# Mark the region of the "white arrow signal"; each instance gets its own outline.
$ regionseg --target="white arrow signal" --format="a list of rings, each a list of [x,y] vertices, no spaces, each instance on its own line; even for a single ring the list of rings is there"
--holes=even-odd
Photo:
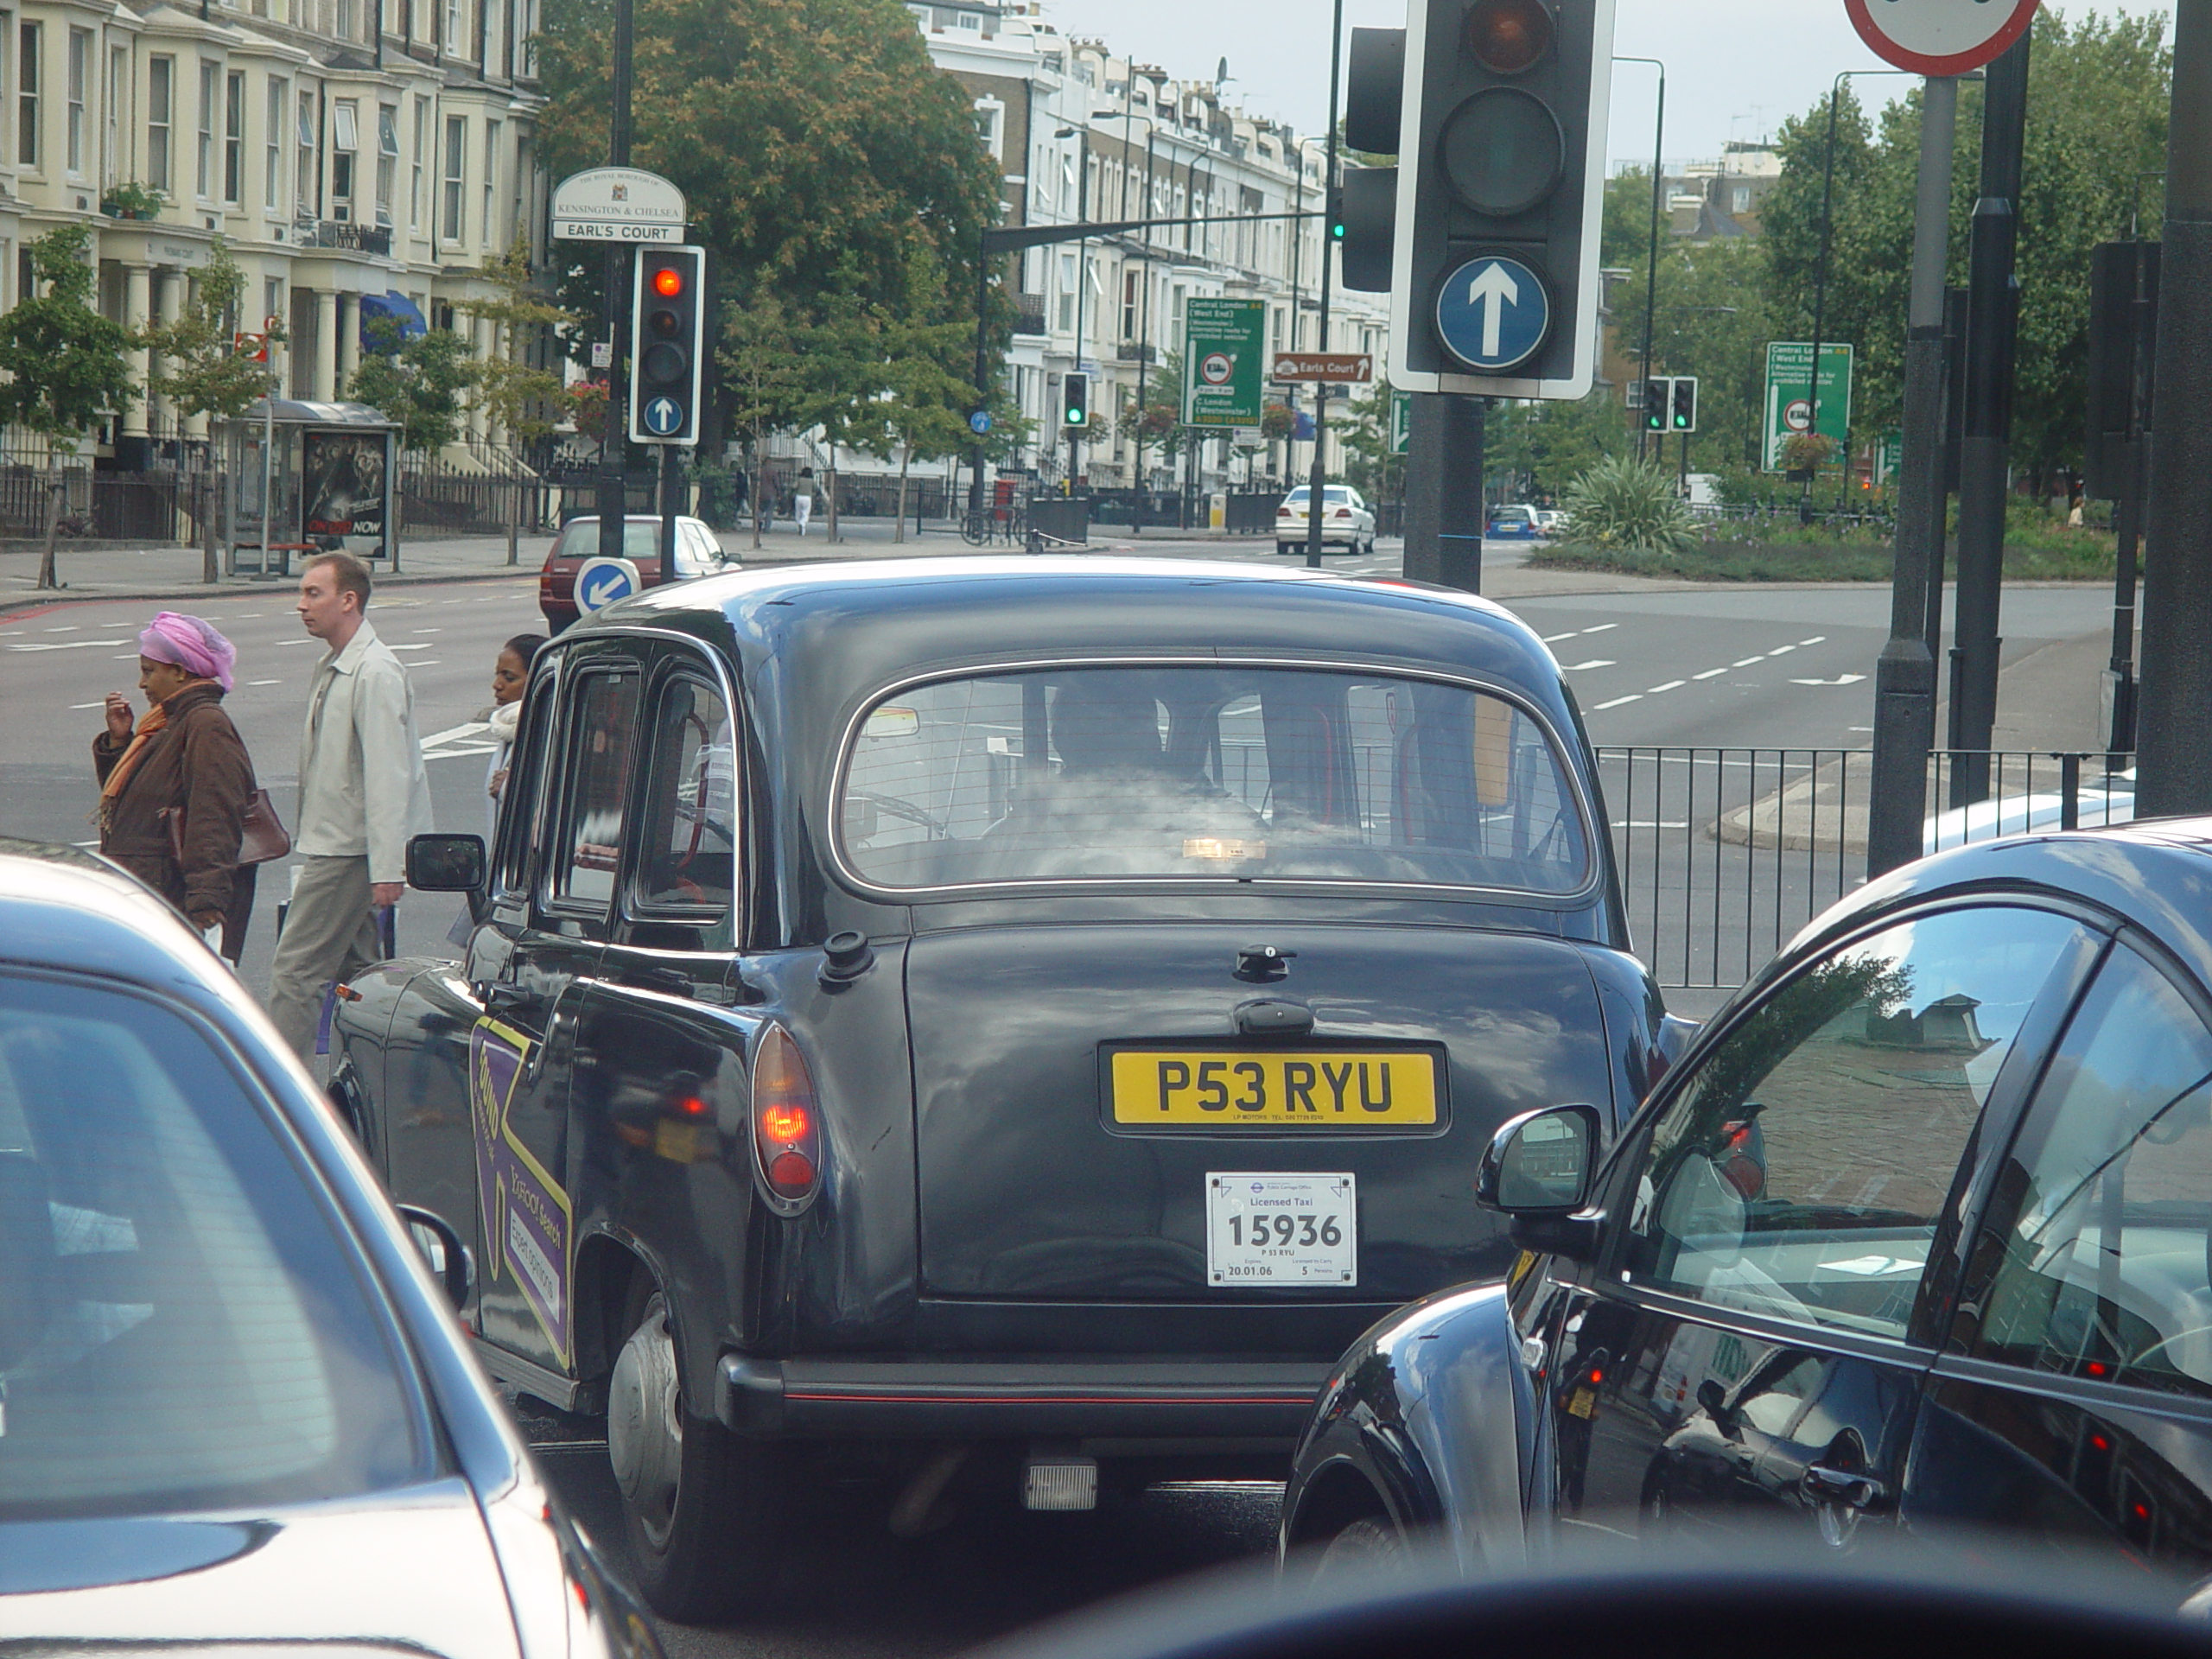
[[[1508,306],[1518,306],[1518,286],[1500,264],[1493,260],[1469,282],[1468,304],[1483,309],[1481,355],[1492,359],[1501,354],[1501,331],[1503,312]]]

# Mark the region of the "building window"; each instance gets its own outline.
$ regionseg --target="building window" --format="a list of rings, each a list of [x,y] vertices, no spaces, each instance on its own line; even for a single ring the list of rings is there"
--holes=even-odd
[[[265,81],[264,189],[264,209],[271,213],[279,211],[282,200],[282,143],[289,89],[287,79],[271,75]]]
[[[227,73],[225,100],[225,125],[224,200],[235,207],[243,200],[243,180],[245,128],[245,78],[244,72],[235,71]]]
[[[483,151],[482,204],[480,230],[487,253],[492,251],[497,238],[495,228],[495,189],[499,164],[499,143],[503,123],[487,119],[484,128],[485,139]]]
[[[38,97],[41,25],[32,22],[19,25],[17,162],[22,167],[35,168],[41,164]]]
[[[410,229],[420,231],[422,227],[425,190],[425,172],[429,138],[429,106],[427,99],[418,97],[412,103],[412,147],[410,154],[410,187],[409,222]]]
[[[129,60],[127,50],[117,48],[111,50],[105,93],[105,139],[102,168],[103,184],[116,183],[124,161],[120,140],[124,90],[128,83]]]
[[[270,277],[264,280],[264,320],[281,319],[284,313],[284,290],[282,278]]]
[[[336,0],[336,33],[340,38],[349,41],[357,39],[360,31],[359,7],[357,0]]]
[[[212,196],[214,187],[214,152],[215,112],[220,94],[220,66],[203,60],[199,66],[199,94],[196,138],[196,194],[204,200]]]
[[[1060,255],[1058,307],[1058,330],[1062,333],[1071,333],[1075,326],[1075,309],[1077,286],[1075,257],[1071,252]]]
[[[376,183],[376,223],[387,227],[393,224],[392,200],[399,150],[397,106],[378,105],[378,137]]]
[[[535,78],[537,73],[537,0],[521,0],[518,22],[518,29],[521,38],[520,74],[525,78]]]
[[[73,28],[69,32],[67,71],[67,167],[71,175],[81,175],[85,170],[86,119],[89,62],[92,37],[90,30]]]
[[[461,50],[464,38],[463,27],[464,11],[463,0],[446,0],[444,16],[445,34],[442,47],[446,54],[457,54]]]
[[[1732,213],[1740,214],[1749,211],[1751,206],[1751,192],[1749,187],[1739,186],[1735,188],[1732,194]]]
[[[1139,274],[1133,270],[1124,273],[1121,338],[1124,340],[1135,340],[1138,334],[1138,312]]]
[[[330,218],[338,222],[348,222],[353,219],[352,200],[354,192],[354,169],[359,146],[358,105],[352,100],[341,100],[332,105],[333,128],[330,196],[331,200]]]
[[[442,238],[457,243],[463,239],[466,125],[465,117],[448,117],[445,123],[444,188]]]
[[[319,175],[315,162],[317,132],[315,95],[304,90],[297,94],[296,118],[297,162],[295,175],[296,211],[301,217],[315,217],[315,194]]]
[[[154,189],[167,192],[172,186],[171,142],[175,59],[163,55],[149,59],[146,182]]]

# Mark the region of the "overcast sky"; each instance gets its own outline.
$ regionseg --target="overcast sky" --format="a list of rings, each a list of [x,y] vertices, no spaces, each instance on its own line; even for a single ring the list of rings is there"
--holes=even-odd
[[[1662,59],[1668,64],[1666,156],[1669,162],[1718,157],[1725,141],[1770,136],[1787,116],[1805,111],[1824,98],[1838,70],[1884,67],[1856,36],[1840,0],[1618,0],[1616,53]],[[1063,33],[1103,38],[1111,49],[1188,78],[1209,79],[1224,56],[1232,76],[1228,94],[1255,113],[1288,120],[1300,130],[1320,131],[1327,100],[1329,0],[1045,0],[1046,15]],[[1608,149],[1616,161],[1647,160],[1652,152],[1655,70],[1625,63],[1617,68]],[[1406,0],[1344,0],[1345,26],[1402,27]],[[2053,8],[2073,16],[2094,10],[2172,14],[2172,0],[2067,0]],[[1861,96],[1874,103],[1908,84],[1902,77],[1864,86]]]

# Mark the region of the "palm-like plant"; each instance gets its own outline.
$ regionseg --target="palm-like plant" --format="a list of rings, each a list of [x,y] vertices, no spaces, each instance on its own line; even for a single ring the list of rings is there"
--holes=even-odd
[[[1568,486],[1563,504],[1568,513],[1573,539],[1600,549],[1682,553],[1694,549],[1700,537],[1672,478],[1663,468],[1634,460],[1617,457],[1599,461]]]

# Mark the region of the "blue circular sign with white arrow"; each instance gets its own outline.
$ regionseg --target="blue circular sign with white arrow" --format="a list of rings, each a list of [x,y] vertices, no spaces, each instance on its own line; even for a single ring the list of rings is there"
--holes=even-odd
[[[645,404],[642,411],[642,422],[648,432],[657,436],[668,436],[677,432],[683,423],[683,412],[678,404],[671,397],[658,397],[652,399]]]
[[[597,556],[586,560],[577,569],[573,589],[574,601],[580,613],[588,615],[640,591],[643,584],[638,567],[629,559]]]
[[[989,411],[985,410],[976,410],[969,416],[969,423],[971,431],[978,436],[987,435],[992,429],[993,418]]]
[[[1547,340],[1551,325],[1551,303],[1545,283],[1529,265],[1511,257],[1487,255],[1465,261],[1452,271],[1440,286],[1436,300],[1436,327],[1446,346],[1464,363],[1482,372],[1498,372],[1515,367],[1533,355]]]

